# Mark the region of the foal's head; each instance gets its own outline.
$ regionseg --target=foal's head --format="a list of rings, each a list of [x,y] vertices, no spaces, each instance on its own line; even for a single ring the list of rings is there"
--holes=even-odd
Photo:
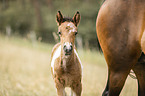
[[[80,21],[80,13],[78,12],[77,11],[73,18],[64,18],[60,11],[58,11],[56,18],[56,20],[58,24],[59,28],[58,26],[58,33],[60,37],[60,40],[62,41],[60,41],[62,48],[61,48],[63,52],[62,52],[65,57],[67,57],[71,55],[73,51],[75,41],[75,37],[77,33],[77,29],[78,31],[77,27]]]

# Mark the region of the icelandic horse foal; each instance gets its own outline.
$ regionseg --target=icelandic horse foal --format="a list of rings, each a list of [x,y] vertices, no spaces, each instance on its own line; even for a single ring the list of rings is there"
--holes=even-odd
[[[60,96],[66,96],[65,91],[65,87],[70,87],[71,89],[71,96],[73,95],[77,96],[81,96],[82,86],[81,82],[82,72],[82,67],[81,62],[76,51],[75,46],[75,37],[77,33],[77,27],[80,21],[80,15],[77,11],[73,18],[63,18],[63,16],[59,10],[56,17],[56,20],[58,24],[58,33],[60,37],[60,43],[56,44],[53,49],[52,51],[51,58],[51,66],[53,78],[55,82],[55,84],[57,91],[57,95]]]

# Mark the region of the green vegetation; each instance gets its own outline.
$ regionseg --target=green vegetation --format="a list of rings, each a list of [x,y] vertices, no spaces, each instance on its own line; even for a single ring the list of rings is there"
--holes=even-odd
[[[2,35],[0,35],[0,96],[56,96],[56,90],[54,84],[54,82],[51,75],[50,66],[50,56],[53,45],[48,44],[39,42],[35,42],[34,44],[29,40],[24,38],[18,37],[11,37],[9,38]],[[78,50],[79,56],[82,62],[83,66],[83,89],[82,96],[101,96],[102,91],[105,87],[107,76],[107,67],[104,58],[102,54],[95,51],[82,50]],[[123,90],[120,96],[137,96],[137,85],[136,80],[134,80],[129,77],[128,77],[127,81]]]
[[[81,21],[78,29],[79,34],[77,35],[82,38],[83,47],[85,48],[86,47],[98,49],[96,47],[98,46],[96,40],[97,42],[96,29],[95,30],[96,22],[96,18],[100,7],[103,2],[103,0],[55,0],[1,0],[0,3],[0,29],[0,33],[6,34],[9,35],[20,35],[24,37],[28,38],[28,36],[33,30],[36,35],[36,37],[37,41],[40,36],[44,42],[54,43],[55,42],[53,37],[52,32],[57,32],[57,28],[56,17],[57,11],[60,10],[63,14],[64,16],[69,17],[73,17],[76,11],[80,11],[81,17]]]

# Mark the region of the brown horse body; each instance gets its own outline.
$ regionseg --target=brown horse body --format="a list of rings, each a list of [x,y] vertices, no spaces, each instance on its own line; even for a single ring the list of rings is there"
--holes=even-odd
[[[82,86],[81,82],[82,74],[82,67],[81,62],[76,51],[75,44],[75,36],[77,32],[77,26],[79,22],[80,18],[80,16],[79,12],[76,13],[73,19],[65,18],[63,18],[62,13],[61,15],[60,10],[57,15],[57,22],[59,26],[58,30],[60,31],[58,32],[61,40],[60,43],[56,44],[53,49],[52,51],[51,60],[51,65],[52,73],[55,83],[57,90],[57,95],[60,96],[64,96],[66,95],[64,90],[66,86],[67,87],[70,87],[72,91],[72,93],[76,96],[81,96]],[[72,96],[72,94],[70,95]]]
[[[98,39],[105,57],[108,67],[108,79],[106,87],[103,93],[103,96],[118,96],[120,93],[124,85],[126,79],[131,69],[134,71],[137,77],[138,83],[138,95],[141,96],[145,96],[145,61],[142,59],[145,59],[145,55],[141,52],[145,52],[145,0],[106,0],[102,6],[99,12],[96,23],[96,27]]]

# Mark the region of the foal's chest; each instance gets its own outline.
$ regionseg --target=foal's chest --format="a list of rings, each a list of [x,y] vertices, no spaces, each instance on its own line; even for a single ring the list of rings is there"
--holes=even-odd
[[[54,79],[58,79],[60,83],[64,85],[65,87],[69,87],[73,85],[73,83],[79,81],[81,78],[81,74],[80,76],[78,72],[78,75],[75,71],[75,73],[65,72],[64,73],[60,75],[56,73],[56,78]]]

